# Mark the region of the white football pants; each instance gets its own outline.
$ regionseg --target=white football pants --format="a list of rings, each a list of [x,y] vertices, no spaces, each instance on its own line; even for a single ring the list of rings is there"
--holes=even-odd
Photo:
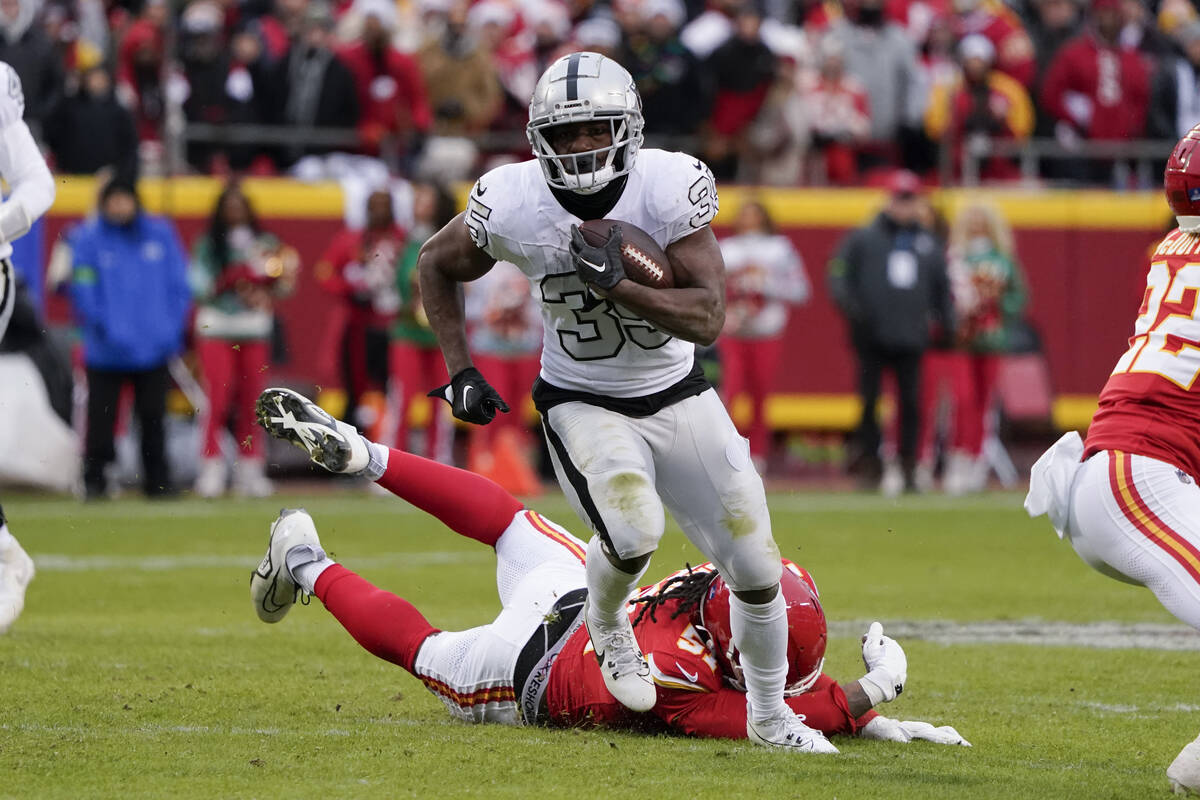
[[[781,574],[780,552],[774,543],[763,483],[752,464],[747,441],[739,434],[715,391],[710,389],[640,419],[581,402],[568,402],[550,408],[543,420],[557,478],[572,507],[622,560],[654,552],[665,529],[664,504],[693,544],[715,564],[732,590],[761,590],[778,584]]]
[[[1100,451],[1081,464],[1068,462],[1071,456],[1069,449],[1056,458],[1051,450],[1035,468],[1031,482],[1031,499],[1040,488],[1048,494],[1057,496],[1051,504],[1068,510],[1062,529],[1081,559],[1101,573],[1114,578],[1149,588],[1170,613],[1200,630],[1200,489],[1192,477],[1168,462],[1119,451]]]
[[[13,265],[10,258],[0,258],[0,339],[2,341],[12,315],[15,304],[16,286],[16,278]]]
[[[503,608],[493,623],[458,632],[441,631],[423,642],[414,664],[414,672],[444,704],[453,716],[463,721],[521,725],[516,696],[521,687],[513,687],[516,659],[561,595],[587,585],[584,564],[586,546],[560,527],[531,511],[521,510],[497,542],[497,586]]]

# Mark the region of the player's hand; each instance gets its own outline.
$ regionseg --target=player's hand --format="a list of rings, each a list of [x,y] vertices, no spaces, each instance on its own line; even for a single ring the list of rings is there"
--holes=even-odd
[[[873,703],[889,702],[902,692],[907,678],[907,657],[898,642],[883,634],[882,623],[872,622],[862,640],[862,657],[868,672],[859,683],[870,683],[864,686]],[[872,686],[879,691],[872,691]]]
[[[428,396],[444,399],[450,404],[453,416],[461,420],[475,424],[484,425],[492,421],[498,410],[507,413],[511,410],[508,405],[475,367],[468,367],[455,374],[449,383],[429,392]]]
[[[577,226],[572,224],[570,252],[577,273],[585,284],[594,285],[607,292],[626,277],[622,266],[621,257],[622,236],[619,227],[611,226],[609,233],[609,237],[603,245],[595,246],[588,244]]]
[[[970,743],[951,726],[936,727],[928,723],[919,721],[903,721],[877,716],[862,729],[861,736],[867,739],[905,743],[915,740],[923,740],[938,744],[971,747]]]

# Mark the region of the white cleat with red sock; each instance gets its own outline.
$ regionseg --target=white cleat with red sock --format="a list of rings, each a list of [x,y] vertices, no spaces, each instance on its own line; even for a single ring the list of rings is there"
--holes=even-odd
[[[300,545],[309,548],[314,561],[325,557],[312,518],[302,509],[283,509],[271,526],[268,550],[258,568],[251,573],[250,594],[257,615],[263,622],[272,623],[280,621],[295,603],[301,592],[287,566],[287,553]]]
[[[366,469],[371,459],[366,441],[352,425],[334,418],[309,399],[298,393],[285,388],[269,388],[261,393],[256,404],[257,422],[273,437],[287,441],[307,451],[311,460],[332,472],[354,474]]]

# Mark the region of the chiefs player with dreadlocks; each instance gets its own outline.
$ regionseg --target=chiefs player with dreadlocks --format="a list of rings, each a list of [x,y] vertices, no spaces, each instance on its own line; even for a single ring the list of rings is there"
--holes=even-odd
[[[585,544],[521,503],[496,484],[480,476],[371,442],[302,396],[285,389],[267,389],[258,401],[258,421],[270,434],[305,449],[313,461],[334,472],[363,475],[434,516],[456,532],[493,547],[497,557],[497,583],[503,610],[491,624],[457,632],[437,630],[409,601],[377,588],[325,555],[310,516],[302,510],[285,510],[272,525],[268,553],[251,578],[251,597],[261,620],[279,622],[301,594],[315,594],[355,639],[370,652],[411,672],[442,700],[452,715],[465,721],[558,726],[600,725],[643,730],[669,729],[698,736],[746,739],[746,704],[739,655],[733,643],[728,586],[710,564],[688,568],[636,593],[628,608],[637,640],[650,665],[657,700],[649,712],[631,712],[607,691],[581,615],[586,593]],[[907,664],[903,649],[874,622],[863,639],[863,658],[869,672],[861,680],[841,685],[822,673],[827,627],[814,581],[801,567],[784,560],[782,591],[786,601],[789,633],[786,703],[809,724],[827,734],[855,734],[892,741],[923,739],[944,744],[968,744],[953,728],[883,718],[871,708],[896,698],[905,684]]]

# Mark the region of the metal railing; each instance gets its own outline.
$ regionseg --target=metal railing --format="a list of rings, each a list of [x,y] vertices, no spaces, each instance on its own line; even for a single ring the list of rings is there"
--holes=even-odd
[[[1082,140],[1069,146],[1051,138],[1022,140],[986,139],[973,141],[962,146],[960,183],[965,186],[979,186],[984,164],[991,158],[1013,159],[1018,162],[1022,180],[1033,181],[1041,179],[1044,162],[1077,162],[1082,160],[1109,161],[1122,164],[1137,185],[1148,186],[1158,182],[1160,176],[1155,174],[1155,166],[1165,162],[1175,145],[1176,141],[1145,139],[1118,141],[1104,141]],[[942,179],[948,185],[953,182],[952,144],[943,142]]]
[[[1021,178],[1028,182],[1055,183],[1043,176],[1043,166],[1048,162],[1111,161],[1122,165],[1120,185],[1127,188],[1130,183],[1148,187],[1159,181],[1154,169],[1165,161],[1176,143],[1172,140],[1082,141],[1068,147],[1052,137],[1019,141],[1003,139],[972,140],[960,148],[961,164],[955,165],[955,143],[949,139],[941,143],[939,168],[942,185],[979,186],[987,161],[994,158],[1011,159],[1018,163]],[[180,127],[180,142],[232,147],[248,146],[358,150],[362,143],[358,131],[352,128],[324,128],[251,124],[230,124],[188,123]],[[528,146],[524,130],[485,132],[468,137],[483,156],[524,151]],[[697,153],[703,140],[696,136],[651,136],[646,136],[646,146]],[[385,154],[396,152],[395,143],[385,141],[380,150]],[[174,166],[174,172],[186,171],[181,159]],[[182,147],[177,157],[182,159]]]

